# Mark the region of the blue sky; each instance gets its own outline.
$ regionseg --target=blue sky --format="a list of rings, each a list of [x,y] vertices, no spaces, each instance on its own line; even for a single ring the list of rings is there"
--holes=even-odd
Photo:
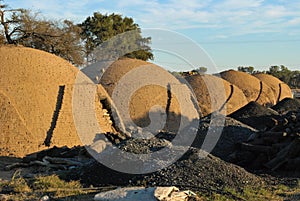
[[[43,0],[6,0],[5,2],[13,8],[21,7],[31,9],[34,11],[40,11],[44,16],[56,19],[70,19],[76,22],[80,22],[97,11],[110,14],[111,12],[122,14],[133,18],[142,28],[160,28],[175,31],[188,37],[200,45],[208,54],[214,62],[220,71],[231,68],[236,69],[239,65],[247,66],[251,65],[260,70],[266,70],[272,65],[279,65],[283,64],[294,70],[300,70],[300,1],[276,0],[190,0],[186,1],[164,0],[82,0],[63,0],[65,1],[53,0],[49,1]],[[184,66],[185,62],[165,56],[162,56],[157,53],[156,62],[162,65],[170,65],[175,69],[180,66]],[[180,41],[174,41],[170,46],[177,48],[184,48]],[[200,59],[196,65],[203,66]]]

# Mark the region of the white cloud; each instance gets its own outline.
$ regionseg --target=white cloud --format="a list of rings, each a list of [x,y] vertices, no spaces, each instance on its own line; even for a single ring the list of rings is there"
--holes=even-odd
[[[193,0],[185,2],[172,0],[165,2],[161,3],[157,1],[137,0],[139,1],[133,0],[135,1],[123,0],[118,5],[118,9],[126,12],[124,13],[131,13],[138,22],[142,22],[140,26],[147,27],[155,27],[176,29],[180,29],[188,27],[201,26],[204,24],[209,23],[211,16],[209,12],[204,9],[208,2],[212,0],[201,1]]]
[[[220,39],[225,39],[229,37],[226,35],[216,35],[215,38]]]
[[[279,18],[284,17],[290,14],[287,9],[283,6],[278,6],[270,5],[272,6],[267,6],[265,9],[265,16],[268,17],[275,18]]]
[[[261,6],[264,1],[265,0],[226,0],[221,3],[216,4],[215,8],[222,9],[230,10],[237,9],[253,8]]]
[[[34,10],[40,10],[44,15],[58,19],[70,18],[78,22],[83,20],[94,12],[99,11],[105,13],[120,13],[126,16],[133,17],[136,22],[142,27],[151,27],[173,29],[173,30],[202,28],[203,29],[212,29],[220,33],[216,33],[215,38],[219,35],[232,36],[250,33],[269,32],[276,32],[285,31],[287,27],[293,28],[293,32],[300,29],[295,25],[299,25],[300,14],[298,10],[300,9],[300,2],[283,0],[274,1],[256,0],[227,0],[223,1],[215,0],[191,0],[187,1],[169,0],[124,0],[120,1],[116,0],[66,0],[62,3],[58,0],[47,1],[37,0],[29,0],[25,1],[19,0],[14,0],[9,3],[14,7],[19,7],[30,8]]]
[[[25,0],[27,1],[19,0],[15,0],[10,2],[9,3],[10,6],[16,8],[25,8],[30,9],[33,11],[41,12],[43,16],[59,20],[60,19],[71,19],[77,22],[79,22],[83,20],[92,13],[92,9],[90,5],[93,4],[98,4],[104,1],[102,0],[79,0],[81,1],[73,0],[67,0],[62,3],[62,1],[58,0],[45,1],[41,0]]]
[[[287,22],[288,24],[293,26],[300,25],[300,17],[296,17],[298,18],[294,18],[290,20]]]

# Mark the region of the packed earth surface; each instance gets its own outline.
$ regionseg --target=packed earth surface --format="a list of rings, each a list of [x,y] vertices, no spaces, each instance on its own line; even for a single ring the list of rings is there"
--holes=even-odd
[[[300,200],[300,100],[293,97],[290,88],[279,80],[269,75],[258,74],[252,75],[231,70],[223,72],[218,75],[184,74],[183,78],[173,78],[163,82],[139,87],[125,103],[116,104],[118,99],[140,84],[146,83],[171,74],[154,64],[134,59],[120,59],[114,62],[106,62],[107,69],[86,69],[86,75],[66,61],[49,53],[18,46],[2,46],[0,50],[0,170],[0,200],[92,200],[96,193],[124,187],[144,187],[173,186],[183,190],[190,190],[196,193],[198,200]],[[85,136],[76,123],[75,109],[80,112],[80,117],[95,119],[94,123],[82,121],[83,129],[92,129],[95,123],[102,128],[91,136]],[[93,114],[87,113],[74,104],[74,93],[83,85],[94,86],[85,91],[92,99],[79,94],[82,106],[92,106]],[[152,70],[133,80],[121,80],[126,76],[145,67]],[[199,119],[192,113],[184,112],[184,105],[190,105],[189,109],[197,111]],[[148,163],[149,157],[161,151],[165,154]],[[122,116],[123,108],[128,106],[130,121]],[[123,166],[132,159],[131,155],[138,156],[135,165]],[[152,127],[154,118],[160,118],[162,125]],[[179,95],[187,95],[182,106]],[[101,76],[93,76],[93,72],[101,72]],[[181,89],[188,89],[193,92],[187,94]],[[127,83],[119,89],[120,82]],[[122,157],[124,153],[128,153],[127,157]],[[149,75],[156,77],[150,80]],[[213,95],[210,89],[215,89]],[[181,128],[182,123],[187,127]]]

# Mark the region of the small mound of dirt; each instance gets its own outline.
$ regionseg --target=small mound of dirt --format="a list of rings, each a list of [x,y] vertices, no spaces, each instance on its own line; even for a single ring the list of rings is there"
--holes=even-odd
[[[279,114],[255,102],[250,102],[245,106],[240,109],[231,115],[229,115],[238,118],[244,118],[253,117],[264,116],[277,115]]]
[[[176,186],[182,188],[188,188],[195,191],[208,192],[206,193],[220,191],[226,186],[231,186],[237,189],[239,189],[246,185],[257,185],[263,182],[260,178],[235,165],[230,164],[210,155],[204,158],[200,158],[198,149],[191,148],[182,158],[173,164],[166,168],[153,173],[142,175],[136,175],[126,174],[114,171],[99,163],[95,163],[83,169],[81,177],[83,182],[89,184],[96,186],[118,185],[119,186],[137,185],[150,186]]]
[[[162,138],[155,137],[151,139],[137,139],[133,138],[128,140],[123,141],[116,145],[120,148],[120,149],[125,151],[128,152],[136,154],[147,154],[152,153],[161,149],[168,145],[168,141],[166,139]]]
[[[279,118],[279,114],[275,111],[271,109],[269,109],[255,102],[250,102],[245,106],[228,116],[237,120],[254,128],[260,130],[265,130],[273,126],[274,122],[272,118]]]
[[[95,162],[82,168],[80,176],[77,174],[83,183],[90,185],[99,186],[115,185],[118,186],[171,186],[176,186],[180,188],[187,188],[192,190],[210,193],[220,191],[226,186],[230,186],[234,187],[238,190],[244,186],[251,185],[256,185],[262,182],[262,179],[246,171],[238,166],[228,163],[210,154],[203,158],[204,151],[197,148],[192,147],[178,160],[167,167],[152,173],[146,174],[141,174],[137,175],[119,172],[111,169],[100,163]],[[140,155],[153,153],[167,146],[175,136],[173,133],[161,133],[150,139],[128,139],[116,145],[123,151]],[[256,131],[245,125],[230,118],[226,118],[225,131],[218,149],[221,152],[221,147],[230,141],[240,142]],[[201,124],[203,131],[209,127],[208,122],[211,120],[207,119]],[[224,148],[223,153],[232,151],[232,147],[228,148]],[[136,162],[145,164],[147,168],[147,164],[143,162],[143,156]],[[172,151],[164,157],[168,158],[172,155]],[[238,130],[240,133],[230,133]],[[165,162],[163,159],[159,164]],[[111,164],[118,163],[117,161]],[[137,167],[131,167],[134,169]],[[235,128],[230,128],[232,126]]]
[[[276,104],[276,99],[272,90],[267,84],[255,77],[247,73],[238,71],[230,70],[229,71],[225,71],[220,73],[221,77],[224,79],[240,88],[244,93],[249,102],[253,101],[257,102],[262,105],[268,106]]]
[[[300,110],[300,100],[290,98],[286,98],[282,100],[274,106],[273,105],[272,109],[280,113],[286,113],[290,111],[295,111]]]
[[[232,154],[232,158],[231,162],[246,168],[248,170],[258,170],[263,171],[266,173],[277,174],[294,177],[299,177],[300,169],[299,161],[300,151],[299,147],[300,143],[299,139],[300,123],[300,110],[296,111],[290,111],[285,114],[280,115],[280,118],[276,120],[275,126],[263,132],[259,132],[251,137],[247,142],[240,144],[237,148],[236,152]]]
[[[233,153],[236,148],[237,144],[244,142],[248,140],[250,136],[254,135],[257,131],[257,130],[232,118],[226,117],[224,123],[222,119],[215,121],[211,126],[211,119],[208,117],[202,120],[201,119],[200,127],[199,131],[195,140],[194,139],[193,147],[202,148],[205,137],[207,141],[208,130],[214,131],[209,135],[215,135],[209,143],[213,145],[217,139],[217,142],[211,153],[212,154],[228,162],[231,153]],[[216,131],[219,129],[222,129],[220,137]],[[211,150],[206,150],[209,151]]]

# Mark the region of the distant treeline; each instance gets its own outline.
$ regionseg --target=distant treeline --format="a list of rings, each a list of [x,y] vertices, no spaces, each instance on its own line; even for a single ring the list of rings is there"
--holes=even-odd
[[[255,70],[255,68],[251,66],[248,67],[240,66],[236,69],[239,71],[245,72],[250,74],[254,74],[263,73],[271,75],[278,78],[279,79],[290,86],[290,88],[295,89],[300,89],[300,71],[298,70],[294,71],[287,69],[289,68],[283,65],[279,65],[281,66],[271,66],[268,71],[261,71]],[[198,68],[188,72],[171,72],[174,74],[188,75],[199,74],[204,74],[208,71],[206,67],[200,67]]]
[[[283,65],[279,65],[281,66],[271,66],[268,71],[259,71],[255,70],[255,68],[251,66],[247,67],[240,66],[238,69],[239,71],[246,72],[250,74],[263,73],[269,74],[281,80],[287,84],[292,88],[300,88],[300,71],[298,70],[293,71],[288,69],[289,68]]]

